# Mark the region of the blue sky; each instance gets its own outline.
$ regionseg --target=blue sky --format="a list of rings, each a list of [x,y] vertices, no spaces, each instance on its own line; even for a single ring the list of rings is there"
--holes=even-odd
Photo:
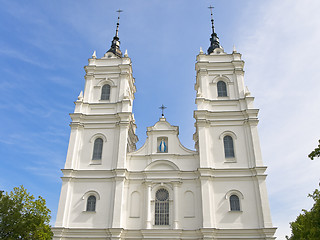
[[[121,51],[127,49],[132,61],[137,90],[134,108],[140,147],[144,143],[146,127],[154,124],[160,116],[159,106],[163,104],[168,107],[165,114],[169,123],[180,126],[180,140],[186,147],[193,148],[194,121],[193,117],[195,93],[194,89],[195,77],[194,64],[201,45],[205,51],[209,47],[210,29],[210,15],[207,6],[214,4],[215,25],[220,41],[226,52],[231,53],[234,44],[245,60],[245,83],[255,98],[255,106],[260,109],[259,131],[264,163],[269,167],[267,182],[273,222],[279,228],[277,232],[278,239],[284,239],[284,235],[290,233],[289,222],[294,220],[302,208],[309,209],[313,202],[305,196],[318,186],[319,178],[320,160],[308,161],[307,154],[315,148],[320,137],[319,111],[320,91],[320,17],[318,13],[320,2],[316,0],[268,0],[224,0],[214,1],[168,0],[130,1],[74,0],[36,1],[0,0],[0,71],[1,75],[0,94],[1,98],[0,111],[1,126],[0,133],[0,188],[7,191],[22,184],[33,194],[44,196],[52,213],[54,223],[61,188],[60,169],[64,166],[70,130],[68,125],[70,121],[69,115],[74,109],[73,103],[84,86],[84,67],[95,49],[99,58],[108,50],[115,31],[116,11],[119,7],[124,10],[120,23]]]

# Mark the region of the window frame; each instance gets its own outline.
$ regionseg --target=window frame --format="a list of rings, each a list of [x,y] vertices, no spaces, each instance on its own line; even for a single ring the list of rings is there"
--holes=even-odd
[[[97,201],[97,197],[94,195],[89,195],[87,199],[86,206],[86,212],[96,212]],[[93,199],[95,200],[92,200]]]
[[[94,140],[93,145],[92,160],[95,161],[99,160],[98,161],[102,159],[103,147],[104,143],[103,145],[104,140],[100,137],[98,137]],[[99,146],[97,146],[97,141],[100,140],[101,142],[101,147]],[[100,152],[96,153],[96,152],[100,150]],[[102,149],[97,149],[98,147]],[[97,155],[99,156],[96,156]]]
[[[155,196],[154,213],[154,225],[157,226],[170,226],[170,195],[169,191],[165,188],[161,187],[155,192]],[[162,191],[166,192],[167,196],[168,197],[164,200],[162,200],[158,199],[157,194],[161,191]],[[162,212],[160,211],[163,210]]]
[[[229,197],[229,207],[231,212],[240,212],[241,210],[240,199],[238,195],[233,193]]]
[[[232,136],[228,134],[226,134],[223,138],[224,153],[225,159],[233,159],[235,158],[235,154],[234,141]],[[231,142],[230,140],[231,138]]]
[[[101,87],[101,89],[100,100],[105,101],[110,101],[111,91],[111,85],[107,83],[105,84]],[[106,88],[108,89],[105,89]]]
[[[220,79],[217,83],[217,97],[228,97],[228,93],[227,84],[225,81],[221,80]],[[221,85],[222,83],[222,87]],[[222,88],[224,89],[221,89]]]
[[[233,189],[231,190],[230,190],[226,193],[225,198],[227,202],[228,206],[229,212],[236,213],[241,213],[243,212],[243,208],[242,207],[244,199],[244,196],[239,190]],[[239,210],[233,210],[231,207],[231,199],[230,201],[231,196],[233,196],[234,195],[238,197],[239,205]]]

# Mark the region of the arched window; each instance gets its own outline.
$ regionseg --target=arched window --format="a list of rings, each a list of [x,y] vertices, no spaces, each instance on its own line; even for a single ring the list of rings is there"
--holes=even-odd
[[[101,100],[109,100],[110,98],[110,86],[109,84],[105,84],[102,88],[101,93]]]
[[[223,81],[218,81],[217,86],[218,93],[218,97],[226,97],[227,95],[227,90],[226,83]]]
[[[86,211],[95,211],[96,205],[96,197],[92,195],[88,197],[87,202],[87,206]]]
[[[230,210],[233,211],[240,211],[240,201],[238,196],[236,195],[231,195],[229,199],[230,203]]]
[[[155,207],[155,225],[169,225],[169,194],[167,190],[162,188],[156,192]]]
[[[93,160],[100,160],[102,156],[103,140],[101,138],[97,138],[94,142],[93,154],[92,159]]]
[[[225,157],[226,158],[233,158],[235,157],[234,152],[233,140],[231,136],[228,135],[223,138],[224,145]]]

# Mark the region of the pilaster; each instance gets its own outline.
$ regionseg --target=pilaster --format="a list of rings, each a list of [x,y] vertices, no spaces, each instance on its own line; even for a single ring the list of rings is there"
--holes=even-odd
[[[210,177],[206,176],[200,176],[201,191],[202,211],[203,220],[202,225],[203,228],[212,228],[214,225],[213,218],[214,210],[212,207],[212,203],[214,196],[212,193],[211,188],[211,181]]]
[[[179,199],[179,188],[181,184],[181,182],[172,182],[173,188],[173,194],[174,210],[173,223],[173,227],[174,229],[178,229],[180,228],[179,219],[179,208],[180,204],[178,203],[181,203],[182,199]]]
[[[213,167],[212,165],[212,161],[210,161],[210,142],[209,131],[210,123],[207,121],[203,119],[197,119],[196,122],[196,127],[198,134],[199,148],[200,168],[206,168]]]
[[[126,216],[125,217],[125,212],[123,207],[124,195],[124,186],[126,178],[125,175],[125,170],[115,170],[116,175],[115,179],[114,196],[113,217],[112,224],[112,228],[123,228],[123,220]]]
[[[152,229],[152,224],[151,207],[151,203],[152,195],[151,197],[152,191],[152,182],[145,182],[146,190],[146,222],[146,229]]]
[[[126,159],[128,136],[128,123],[121,123],[120,121],[119,126],[119,134],[118,153],[118,157],[116,167],[117,165],[117,169],[125,169],[126,167]]]

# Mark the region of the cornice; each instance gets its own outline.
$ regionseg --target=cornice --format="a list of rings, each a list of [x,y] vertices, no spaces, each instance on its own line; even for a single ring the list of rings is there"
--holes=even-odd
[[[128,229],[120,228],[83,228],[79,227],[75,228],[55,227],[51,227],[53,232],[56,237],[71,238],[77,238],[79,235],[83,238],[91,239],[93,235],[94,236],[100,238],[110,238],[119,239],[123,238],[138,239],[185,239],[251,239],[275,239],[274,235],[277,228],[276,227],[270,228],[235,228],[231,229],[215,228],[197,228],[192,230],[178,229],[172,229],[172,226],[168,226],[165,228],[160,228],[132,230]]]
[[[185,180],[208,179],[215,179],[230,178],[228,179],[237,178],[244,178],[260,177],[264,178],[268,175],[265,174],[267,167],[263,166],[258,167],[250,168],[199,168],[193,171],[165,170],[167,171],[160,170],[138,171],[130,171],[127,169],[98,170],[82,170],[66,169],[62,169],[63,176],[62,179],[80,179],[103,180],[124,180],[131,180],[165,182],[180,182]]]
[[[196,123],[201,123],[204,121],[209,121],[210,123],[213,121],[226,121],[224,122],[231,121],[243,121],[241,122],[248,121],[252,122],[254,121],[258,121],[257,115],[259,110],[257,109],[245,109],[247,110],[237,111],[219,111],[199,110],[195,110],[194,113],[194,118],[196,119]]]

